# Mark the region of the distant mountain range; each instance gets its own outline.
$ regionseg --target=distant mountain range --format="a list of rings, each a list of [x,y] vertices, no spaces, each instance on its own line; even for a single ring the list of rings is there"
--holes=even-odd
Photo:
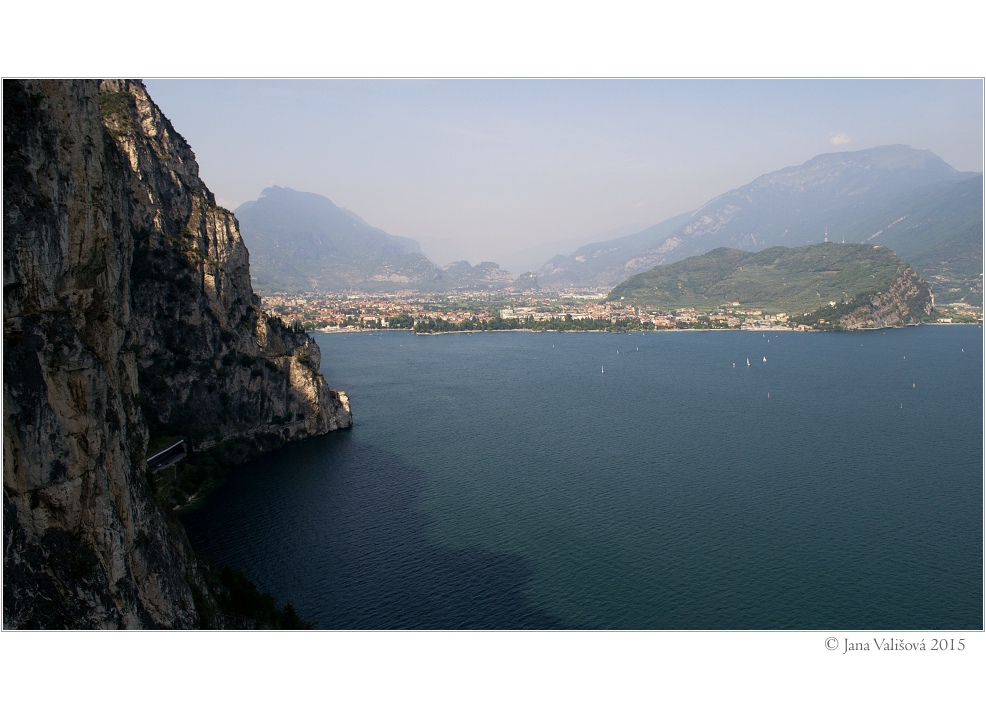
[[[699,208],[619,238],[595,241],[567,255],[554,256],[539,269],[516,278],[493,262],[457,262],[441,268],[429,260],[415,240],[388,234],[322,196],[281,187],[266,188],[259,198],[235,209],[250,255],[255,288],[266,291],[368,291],[530,288],[554,289],[573,287],[610,288],[636,274],[723,247],[755,251],[774,246],[793,247],[827,241],[887,246],[916,268],[933,287],[940,303],[961,301],[982,306],[983,238],[983,174],[958,171],[929,151],[896,144],[859,151],[823,154],[800,165],[777,170],[714,199]]]
[[[982,302],[982,173],[959,172],[929,151],[894,145],[853,152],[823,154],[801,165],[766,174],[744,186],[721,195],[700,208],[623,238],[586,245],[568,256],[556,256],[536,272],[540,286],[550,288],[571,286],[610,287],[637,273],[724,246],[755,251],[770,246],[795,246],[826,241],[879,244],[890,248],[920,269],[924,276],[955,299],[965,298]]]
[[[514,278],[495,263],[486,262],[473,266],[463,260],[441,268],[426,258],[416,240],[389,234],[369,224],[352,211],[339,207],[324,196],[275,186],[264,189],[258,200],[244,203],[235,210],[243,238],[249,249],[254,288],[264,291],[304,292],[309,291],[395,291],[400,289],[434,291],[462,288],[481,289],[510,286]]]

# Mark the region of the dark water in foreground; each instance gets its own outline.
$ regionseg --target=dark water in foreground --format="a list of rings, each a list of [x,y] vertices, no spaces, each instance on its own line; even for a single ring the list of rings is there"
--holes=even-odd
[[[975,629],[983,626],[983,360],[981,328],[952,326],[850,334],[724,333],[579,334],[509,333],[417,337],[408,333],[318,335],[327,381],[350,394],[355,422],[352,430],[297,444],[235,470],[204,507],[184,517],[194,545],[217,564],[237,568],[321,628]]]

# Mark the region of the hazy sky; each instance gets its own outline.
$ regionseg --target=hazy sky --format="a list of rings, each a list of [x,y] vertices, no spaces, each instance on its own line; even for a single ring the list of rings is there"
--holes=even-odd
[[[515,270],[522,261],[515,253],[542,245],[544,256],[530,255],[538,264],[557,251],[570,251],[599,234],[629,224],[651,224],[699,206],[719,194],[781,167],[799,164],[821,153],[900,143],[933,151],[958,170],[983,171],[983,83],[973,80],[332,80],[146,80],[148,91],[196,153],[202,176],[221,204],[230,208],[257,198],[264,187],[275,185],[321,194],[390,233],[417,239],[433,262],[493,260]]]

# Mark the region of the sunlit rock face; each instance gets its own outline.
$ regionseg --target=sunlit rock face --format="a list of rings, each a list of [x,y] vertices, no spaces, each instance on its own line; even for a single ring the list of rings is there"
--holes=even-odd
[[[134,233],[133,277],[134,343],[143,400],[151,422],[195,439],[193,444],[207,446],[237,435],[264,433],[264,447],[351,425],[349,410],[337,393],[330,391],[319,373],[320,351],[307,334],[288,331],[278,319],[267,318],[251,288],[249,256],[233,214],[219,206],[200,179],[192,151],[136,81],[104,81],[99,88],[105,126],[131,167],[129,181],[134,198],[132,225]]]
[[[931,315],[933,303],[933,297],[929,286],[914,269],[908,265],[890,287],[871,297],[869,302],[838,319],[837,324],[840,329],[850,330],[895,327],[918,324],[923,316]]]
[[[184,435],[194,446],[207,447],[239,436],[258,440],[257,451],[352,424],[346,396],[330,390],[319,372],[320,354],[314,342],[264,315],[250,287],[249,259],[233,215],[219,206],[199,178],[193,152],[136,81],[4,81],[4,627],[191,627],[224,623],[179,525],[167,518],[152,498],[145,467],[149,423]]]

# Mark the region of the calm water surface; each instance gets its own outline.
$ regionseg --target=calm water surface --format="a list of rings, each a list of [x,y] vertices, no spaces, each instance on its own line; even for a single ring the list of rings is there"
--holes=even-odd
[[[217,564],[235,567],[322,628],[970,629],[983,627],[983,356],[981,328],[952,326],[847,334],[684,332],[638,334],[494,333],[423,337],[404,332],[315,336],[323,351],[323,372],[332,386],[348,391],[354,414],[354,429],[296,444],[235,470],[204,507],[184,516],[194,545]]]

